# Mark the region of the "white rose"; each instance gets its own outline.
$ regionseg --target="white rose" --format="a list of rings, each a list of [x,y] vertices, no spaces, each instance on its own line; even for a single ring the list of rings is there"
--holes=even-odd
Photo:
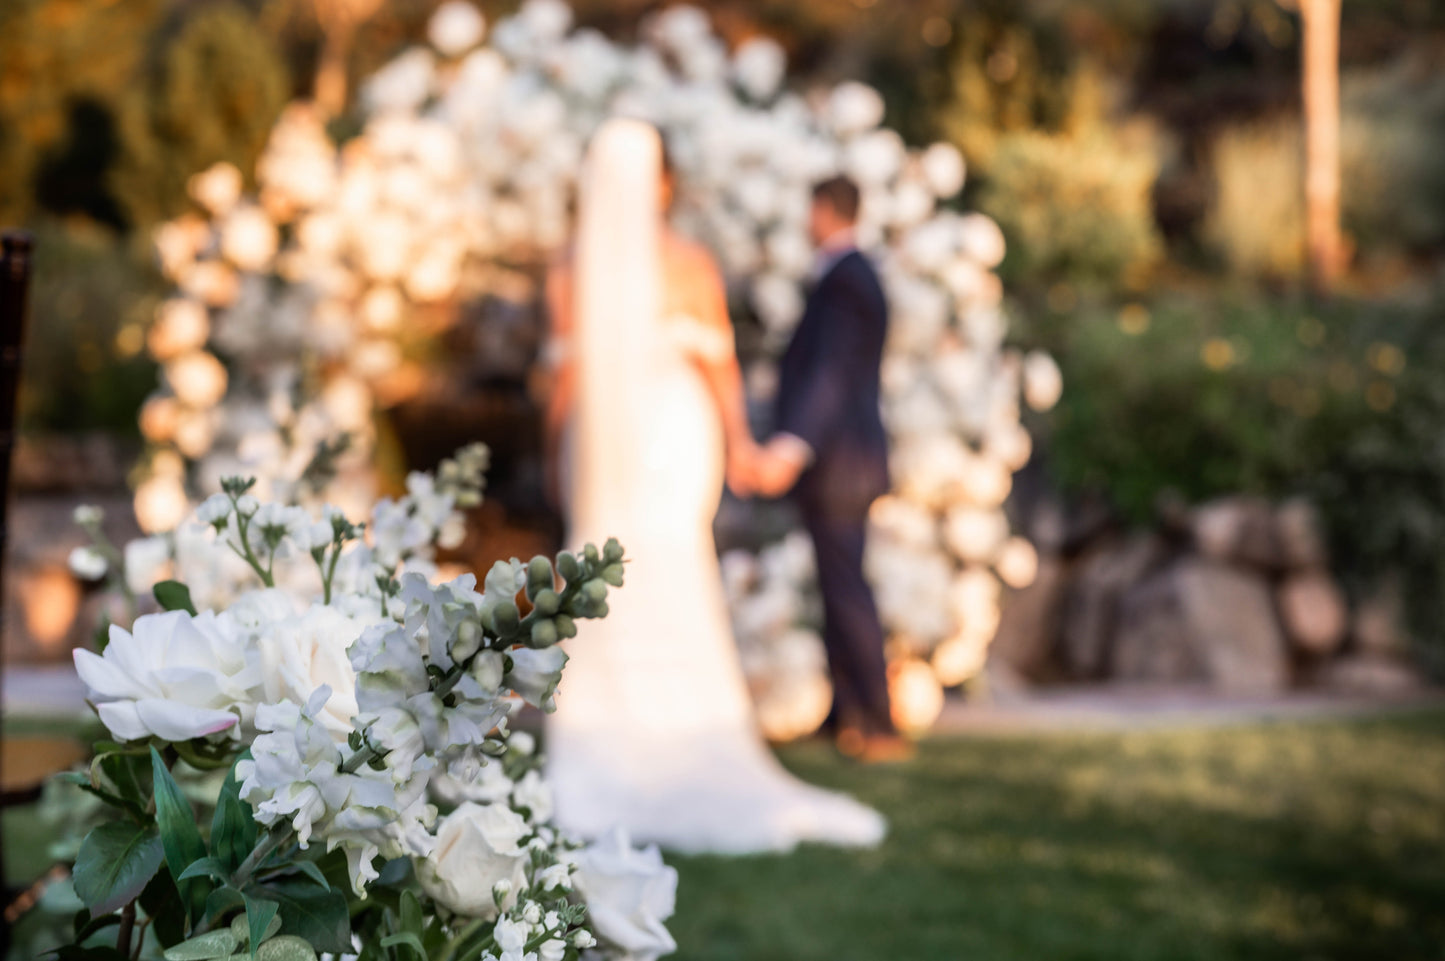
[[[677,872],[664,864],[658,848],[634,849],[622,828],[612,833],[579,853],[576,888],[586,903],[590,927],[598,937],[618,949],[627,961],[652,961],[676,950],[676,944],[663,923],[675,910]]]
[[[453,911],[470,917],[491,918],[498,913],[492,890],[500,882],[508,882],[513,892],[526,887],[525,868],[528,862],[527,851],[518,843],[531,831],[526,821],[508,807],[498,804],[483,805],[467,802],[459,806],[438,824],[436,849],[430,858],[417,864],[418,876],[423,888],[440,903]]]
[[[781,46],[770,38],[758,37],[744,42],[735,53],[733,67],[734,77],[739,87],[754,100],[767,100],[777,92],[786,72],[786,56]]]
[[[951,144],[940,142],[932,145],[921,154],[920,161],[925,179],[933,193],[940,198],[950,197],[962,189],[965,178],[965,166],[963,157],[956,147]]]
[[[117,626],[110,627],[109,642],[103,655],[79,649],[73,653],[76,670],[107,729],[120,741],[140,740],[153,735],[169,741],[183,741],[224,731],[234,727],[259,678],[253,659],[249,659],[242,640],[210,611],[193,617],[183,611],[140,616],[129,632]]]
[[[361,635],[367,624],[344,614],[332,607],[317,605],[301,616],[276,623],[259,638],[264,696],[267,703],[285,701],[304,705],[316,690],[324,685],[331,688],[331,695],[315,719],[338,741],[344,741],[352,729],[352,719],[358,712],[356,697],[356,675],[347,650]]]

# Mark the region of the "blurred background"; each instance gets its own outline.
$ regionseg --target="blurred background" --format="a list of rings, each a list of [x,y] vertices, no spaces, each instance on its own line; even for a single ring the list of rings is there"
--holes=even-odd
[[[1002,567],[977,655],[894,634],[894,694],[909,730],[934,732],[908,777],[868,779],[804,743],[783,756],[813,779],[850,787],[895,817],[898,844],[861,867],[830,851],[767,867],[699,860],[683,872],[682,957],[1362,957],[1440,957],[1445,716],[1429,705],[1445,664],[1445,5],[1415,0],[728,0],[706,7],[728,47],[765,35],[787,51],[790,85],[863,80],[884,95],[885,122],[910,145],[953,144],[966,162],[966,183],[949,207],[988,215],[1007,241],[998,274],[1010,350],[1056,362],[1063,392],[1022,412],[1033,444],[1003,507],[1025,555]],[[0,7],[0,225],[33,231],[35,251],[5,571],[3,636],[8,730],[46,731],[65,682],[16,669],[62,663],[89,638],[109,602],[70,573],[66,555],[86,539],[70,519],[77,502],[102,504],[118,542],[151,528],[132,511],[155,465],[140,413],[161,377],[151,321],[174,287],[156,255],[157,230],[199,210],[193,176],[225,162],[243,173],[246,188],[288,103],[314,97],[338,142],[359,132],[347,109],[365,80],[426,34],[432,0],[9,0]],[[453,561],[470,565],[556,548],[562,525],[542,494],[538,307],[522,295],[504,304],[461,306],[407,348],[425,382],[392,383],[373,422],[383,491],[473,439],[493,447],[492,485]],[[718,521],[744,623],[749,576],[787,577],[786,517],[727,501]],[[840,923],[836,940],[767,903],[821,870],[849,876],[810,910],[896,913],[893,924]],[[662,2],[573,0],[576,22],[628,43]],[[808,694],[791,688],[772,715],[779,740],[809,733],[815,708],[789,709]],[[25,789],[30,772],[6,746],[7,788]],[[762,353],[755,318],[739,318],[740,350]],[[37,853],[6,879],[27,884],[45,858]],[[760,704],[776,662],[758,653]],[[492,24],[518,4],[477,2]],[[1097,738],[1054,731],[1098,722]],[[689,953],[686,924],[712,952]]]

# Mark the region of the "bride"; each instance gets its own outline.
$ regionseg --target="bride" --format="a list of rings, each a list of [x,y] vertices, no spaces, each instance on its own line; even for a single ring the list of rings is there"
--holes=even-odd
[[[880,814],[849,798],[795,780],[775,759],[757,731],[729,623],[711,528],[725,471],[741,478],[756,448],[748,430],[721,277],[708,253],[667,228],[663,215],[672,190],[657,130],[637,120],[607,121],[590,145],[583,174],[577,243],[547,278],[559,365],[548,424],[562,453],[570,541],[580,543],[619,537],[629,554],[625,588],[610,595],[611,612],[567,647],[571,658],[548,725],[548,771],[561,827],[591,837],[620,824],[636,839],[681,851],[734,853],[786,850],[803,841],[872,846],[886,831]]]

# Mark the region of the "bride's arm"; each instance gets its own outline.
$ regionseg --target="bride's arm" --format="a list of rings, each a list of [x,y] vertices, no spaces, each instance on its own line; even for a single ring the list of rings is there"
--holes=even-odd
[[[740,370],[733,344],[733,330],[727,309],[726,296],[720,273],[708,255],[699,255],[694,280],[698,294],[697,317],[715,337],[716,348],[695,352],[694,361],[700,370],[711,394],[722,424],[727,450],[729,485],[742,496],[751,493],[751,480],[746,476],[758,449],[747,420],[745,393]]]

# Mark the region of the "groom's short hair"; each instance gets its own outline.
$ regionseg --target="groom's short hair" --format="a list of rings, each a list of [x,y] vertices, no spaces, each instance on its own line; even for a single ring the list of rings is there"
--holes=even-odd
[[[844,175],[837,175],[816,183],[812,190],[813,199],[825,202],[842,218],[851,223],[857,221],[859,212],[861,195],[858,185],[850,178]]]

